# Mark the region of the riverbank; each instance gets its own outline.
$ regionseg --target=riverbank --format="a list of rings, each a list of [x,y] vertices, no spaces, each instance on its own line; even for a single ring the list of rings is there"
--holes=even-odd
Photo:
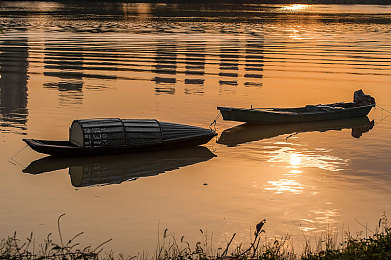
[[[315,246],[307,242],[303,246],[304,252],[298,255],[293,247],[289,235],[282,239],[265,242],[264,233],[264,226],[267,220],[263,220],[256,225],[253,239],[247,247],[242,243],[232,249],[231,244],[235,238],[235,233],[227,244],[214,250],[208,236],[201,229],[202,240],[191,246],[183,237],[178,238],[170,234],[165,230],[157,243],[156,251],[149,256],[145,253],[126,257],[111,250],[108,254],[104,247],[111,239],[107,240],[95,247],[88,246],[80,249],[77,239],[83,232],[77,234],[69,240],[63,238],[60,225],[61,215],[58,219],[58,238],[57,242],[50,233],[41,244],[37,245],[32,233],[26,240],[20,240],[16,234],[0,241],[0,259],[301,259],[305,260],[326,259],[391,259],[391,229],[385,216],[380,219],[374,231],[366,227],[365,233],[370,232],[366,237],[354,237],[349,233],[344,234],[346,238],[344,241],[337,241],[331,233],[326,233],[319,237]]]

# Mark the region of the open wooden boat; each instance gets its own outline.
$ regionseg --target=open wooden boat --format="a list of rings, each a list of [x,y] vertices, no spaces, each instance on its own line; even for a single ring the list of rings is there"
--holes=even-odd
[[[224,120],[244,122],[260,124],[269,124],[292,123],[309,122],[314,121],[333,120],[349,118],[366,116],[375,105],[375,101],[373,97],[366,95],[360,90],[354,93],[354,102],[328,104],[322,105],[308,105],[304,107],[290,108],[252,108],[248,109],[244,108],[218,107],[217,108],[221,113]]]
[[[225,107],[216,107],[220,111],[224,120],[244,122],[260,124],[271,124],[294,123],[340,119],[366,116],[375,105],[367,105],[357,106],[353,103],[337,103],[335,104],[331,104],[314,106],[310,108],[309,106],[296,108],[281,108],[259,109],[252,109]]]
[[[156,120],[134,119],[125,119],[111,118],[109,119],[97,119],[77,120],[73,121],[70,131],[69,141],[54,141],[30,139],[22,139],[34,150],[41,153],[59,156],[83,156],[105,154],[124,153],[166,149],[177,147],[195,146],[204,144],[211,140],[217,134],[211,130],[187,125],[160,122]]]
[[[371,130],[374,126],[374,120],[370,121],[366,115],[365,117],[360,117],[344,119],[298,123],[282,124],[256,125],[247,123],[224,130],[221,135],[217,143],[226,145],[230,147],[234,147],[240,144],[267,139],[279,136],[307,132],[316,132],[314,131],[323,132],[333,130],[352,129],[351,135],[355,138],[359,138],[362,134]]]
[[[22,171],[25,173],[34,174],[40,174],[68,168],[71,182],[74,187],[82,187],[96,185],[101,185],[118,184],[127,181],[133,181],[139,178],[153,176],[180,168],[210,160],[216,156],[206,147],[199,146],[195,147],[173,149],[166,151],[156,151],[141,153],[108,155],[102,156],[64,157],[49,156],[34,161]]]

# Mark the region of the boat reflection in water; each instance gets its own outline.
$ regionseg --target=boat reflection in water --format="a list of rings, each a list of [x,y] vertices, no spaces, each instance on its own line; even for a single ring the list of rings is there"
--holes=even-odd
[[[366,115],[365,117],[361,117],[339,120],[317,121],[316,122],[284,124],[262,125],[256,125],[247,123],[224,130],[217,142],[228,146],[233,147],[243,143],[261,140],[275,137],[280,135],[289,134],[295,134],[303,132],[312,132],[316,131],[323,132],[333,130],[352,129],[351,135],[356,138],[359,138],[364,133],[372,129],[374,125],[374,120],[370,121]]]
[[[69,173],[71,178],[71,182],[74,187],[82,187],[94,185],[99,185],[118,184],[127,181],[132,181],[142,177],[154,176],[166,172],[190,165],[206,161],[216,156],[206,147],[199,146],[192,148],[161,151],[135,154],[126,154],[103,156],[67,158],[68,157],[56,157],[50,156],[33,161],[28,167],[23,170],[24,173],[35,174],[39,174],[52,171],[69,168]]]

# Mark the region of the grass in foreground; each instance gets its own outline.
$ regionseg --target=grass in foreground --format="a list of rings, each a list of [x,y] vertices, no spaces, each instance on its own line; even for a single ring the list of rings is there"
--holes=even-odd
[[[346,240],[339,245],[331,233],[326,234],[319,239],[315,250],[312,250],[308,242],[304,246],[305,249],[303,254],[297,256],[288,236],[283,239],[275,240],[271,242],[265,242],[262,236],[264,232],[263,227],[266,222],[264,219],[256,225],[256,230],[249,246],[244,247],[242,243],[235,247],[230,248],[236,234],[234,234],[229,242],[223,247],[214,250],[211,245],[208,235],[201,230],[202,236],[202,241],[198,242],[193,246],[186,242],[183,236],[179,241],[174,235],[170,235],[165,229],[161,242],[159,238],[157,247],[153,256],[140,255],[132,257],[125,257],[121,255],[116,256],[112,253],[106,254],[102,253],[103,247],[109,240],[101,244],[95,248],[89,246],[84,248],[79,248],[79,244],[74,241],[83,233],[76,235],[65,243],[62,237],[60,223],[61,215],[58,219],[58,228],[59,242],[52,241],[50,233],[47,237],[40,245],[36,246],[32,234],[24,241],[19,240],[16,236],[16,234],[0,241],[0,259],[104,259],[219,259],[301,259],[305,260],[326,259],[391,259],[391,229],[385,216],[380,220],[378,226],[371,236],[364,238],[353,238],[350,234],[346,234]]]

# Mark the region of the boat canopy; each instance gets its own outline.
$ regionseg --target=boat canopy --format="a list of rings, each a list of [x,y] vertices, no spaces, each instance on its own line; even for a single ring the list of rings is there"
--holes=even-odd
[[[129,119],[109,118],[107,119],[96,119],[74,120],[70,128],[70,142],[77,146],[86,148],[91,147],[128,146],[146,145],[162,144],[162,136],[160,124],[157,120],[143,119]]]
[[[198,127],[173,123],[161,122],[154,119],[129,119],[107,118],[105,119],[94,119],[74,120],[70,128],[69,140],[73,145],[84,148],[120,147],[129,147],[156,146],[169,143],[185,141],[204,136],[214,137],[215,133],[209,129]]]

